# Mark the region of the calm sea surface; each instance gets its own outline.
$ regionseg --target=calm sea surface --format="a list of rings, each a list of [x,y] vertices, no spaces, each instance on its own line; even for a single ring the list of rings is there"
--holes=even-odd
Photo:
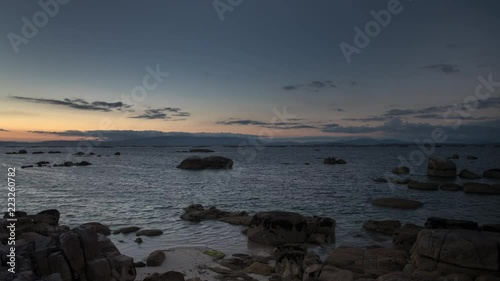
[[[369,245],[375,243],[388,243],[389,238],[374,237],[362,230],[362,223],[369,219],[394,219],[421,224],[430,216],[475,220],[481,223],[500,223],[499,208],[500,196],[466,194],[460,192],[410,190],[405,185],[393,186],[373,182],[372,179],[382,176],[400,163],[398,156],[405,158],[419,148],[411,147],[250,147],[246,148],[212,147],[216,154],[231,158],[235,161],[234,170],[216,171],[186,171],[175,168],[183,159],[191,155],[207,156],[212,154],[177,153],[188,148],[94,148],[93,152],[103,157],[72,157],[72,161],[89,161],[94,165],[86,167],[56,168],[49,167],[20,169],[20,166],[45,161],[61,163],[67,160],[68,154],[46,154],[51,150],[67,151],[65,148],[28,148],[29,155],[4,155],[8,151],[16,151],[21,148],[0,147],[2,170],[0,174],[4,195],[0,196],[2,209],[6,209],[6,179],[7,167],[17,167],[17,209],[33,213],[50,208],[57,208],[62,213],[61,222],[73,227],[85,222],[96,221],[109,225],[113,229],[131,225],[162,229],[165,233],[160,237],[145,238],[141,246],[134,243],[135,235],[111,235],[121,251],[139,260],[144,258],[153,250],[188,245],[207,246],[229,253],[261,250],[257,246],[248,244],[246,237],[241,234],[241,227],[218,222],[191,223],[180,220],[183,208],[194,202],[227,210],[255,212],[269,210],[286,210],[308,215],[329,216],[337,220],[337,242],[332,247],[343,245]],[[477,173],[493,168],[500,168],[500,147],[437,147],[434,154],[443,156],[460,155],[460,159],[456,160],[459,170],[466,168]],[[425,206],[416,210],[396,210],[373,206],[369,203],[374,197],[397,196],[423,201]],[[426,180],[426,162],[412,170],[411,179]],[[331,156],[346,159],[347,165],[324,165],[321,158]],[[476,155],[478,160],[465,160],[466,155]],[[32,151],[45,151],[40,155],[32,155]],[[113,156],[118,150],[122,156]],[[500,181],[477,180],[492,183]]]

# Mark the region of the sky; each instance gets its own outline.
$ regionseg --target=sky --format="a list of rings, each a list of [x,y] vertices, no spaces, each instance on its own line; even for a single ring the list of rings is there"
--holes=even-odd
[[[284,138],[324,137],[329,138],[356,138],[363,137],[411,140],[430,138],[435,128],[442,128],[450,138],[468,141],[498,141],[500,137],[500,36],[500,3],[494,0],[476,1],[455,0],[431,1],[418,0],[334,1],[330,0],[306,1],[223,0],[207,1],[108,1],[43,0],[39,1],[0,1],[0,141],[29,141],[82,138],[86,132],[107,132],[126,131],[138,136],[164,132],[219,133],[262,135]]]

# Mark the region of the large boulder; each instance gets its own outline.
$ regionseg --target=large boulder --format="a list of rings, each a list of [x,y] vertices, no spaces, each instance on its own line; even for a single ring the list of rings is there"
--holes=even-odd
[[[489,178],[493,178],[500,179],[500,169],[491,169],[483,172],[483,177]]]
[[[247,234],[249,240],[255,242],[268,245],[278,245],[294,243],[305,243],[307,238],[306,230],[307,226],[306,219],[300,214],[288,212],[271,211],[273,212],[262,212],[254,215],[249,227]]]
[[[465,169],[461,171],[460,172],[458,175],[460,178],[469,179],[480,179],[481,177],[481,176],[473,172],[466,169]]]
[[[408,251],[411,249],[417,238],[418,234],[424,227],[409,223],[408,223],[396,229],[393,234],[393,244],[396,249],[400,249]]]
[[[344,247],[340,247],[333,251],[324,262],[325,266],[333,266],[340,269],[351,271],[354,275],[354,279],[363,278],[377,278],[377,277],[391,272],[404,270],[403,269],[406,264],[407,252],[402,250],[394,249],[381,248],[365,249]]]
[[[424,204],[422,202],[401,198],[377,198],[372,201],[372,204],[376,206],[395,208],[406,209],[416,209],[422,206]]]
[[[440,177],[455,178],[457,174],[457,168],[456,164],[452,161],[448,159],[439,158],[433,157],[429,157],[428,161],[427,174],[429,176],[436,177]]]
[[[472,221],[462,220],[449,219],[437,217],[432,217],[428,218],[425,224],[425,228],[432,229],[462,229],[475,230],[479,230],[479,227],[477,223]]]
[[[489,275],[500,276],[499,252],[500,246],[500,233],[475,231],[473,230],[451,229],[425,229],[419,232],[416,242],[412,250],[411,262],[415,270],[420,270],[429,272],[438,270],[444,274],[460,273],[465,274],[473,278],[483,275]]]
[[[467,182],[463,184],[464,192],[467,193],[491,194],[500,194],[500,185],[496,184],[497,185],[492,185],[483,183],[471,182]]]
[[[81,225],[84,227],[90,227],[95,229],[97,233],[99,233],[106,236],[111,234],[109,227],[97,222],[91,222]]]
[[[183,169],[192,170],[215,169],[232,169],[233,165],[233,161],[231,159],[220,156],[211,156],[203,158],[197,156],[193,156],[183,160],[176,168]]]
[[[251,217],[245,212],[232,212],[220,210],[215,207],[205,208],[199,204],[194,204],[184,208],[185,212],[180,219],[193,222],[199,222],[205,220],[219,220],[227,222],[233,224],[247,225],[251,222]]]
[[[58,210],[54,209],[48,209],[50,210],[45,210],[40,212],[34,216],[33,217],[33,221],[35,224],[40,223],[46,223],[52,226],[57,226],[59,222],[60,217],[60,213]]]
[[[275,272],[279,275],[285,280],[292,280],[295,278],[303,278],[303,270],[302,266],[306,252],[304,248],[294,245],[283,245],[274,250],[274,254],[276,261],[275,268]]]
[[[384,234],[388,235],[392,235],[397,228],[401,227],[401,225],[400,221],[396,220],[384,220],[378,221],[372,220],[368,220],[363,224],[363,228],[367,230]]]
[[[147,263],[147,266],[159,266],[165,261],[166,257],[165,252],[160,250],[157,250],[153,252],[147,257],[146,265]]]

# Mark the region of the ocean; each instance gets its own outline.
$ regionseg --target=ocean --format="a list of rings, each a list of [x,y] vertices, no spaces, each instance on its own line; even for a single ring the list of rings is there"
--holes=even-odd
[[[415,146],[401,147],[397,146],[383,147],[209,147],[216,153],[185,153],[186,147],[122,147],[116,148],[94,147],[95,156],[76,157],[65,153],[65,148],[46,147],[26,148],[29,153],[25,155],[5,155],[10,151],[17,151],[22,148],[0,147],[2,171],[0,177],[3,192],[7,195],[7,168],[16,166],[16,209],[30,213],[53,208],[61,211],[61,223],[74,228],[82,223],[95,221],[108,225],[112,230],[124,226],[136,226],[162,229],[164,234],[157,237],[144,237],[141,245],[134,242],[135,234],[110,236],[123,253],[142,261],[153,250],[185,246],[206,246],[228,253],[266,251],[266,247],[248,243],[246,237],[241,233],[242,227],[214,221],[193,223],[180,220],[184,207],[196,203],[225,210],[255,212],[273,210],[293,211],[306,215],[328,216],[337,220],[336,243],[324,248],[313,246],[319,253],[341,245],[366,246],[376,244],[390,244],[391,237],[377,236],[364,231],[361,226],[365,220],[399,219],[403,224],[409,222],[422,225],[431,216],[472,220],[481,223],[500,223],[498,212],[500,196],[471,194],[460,192],[412,190],[405,185],[394,185],[373,182],[374,178],[383,177],[411,155],[420,150]],[[467,146],[463,147],[436,147],[434,154],[443,157],[459,154],[461,159],[455,160],[459,170],[468,169],[480,174],[487,169],[500,168],[500,147],[488,147]],[[192,155],[220,155],[234,159],[234,168],[230,170],[187,171],[175,168],[183,159]],[[424,207],[414,210],[401,210],[372,206],[369,201],[378,197],[403,197],[424,202]],[[93,166],[79,167],[39,167],[20,169],[22,165],[31,165],[40,161],[48,161],[52,164],[68,161],[89,161]],[[410,179],[425,181],[435,181],[426,177],[427,160],[418,166],[411,167]],[[345,159],[346,165],[324,165],[322,159],[330,156]],[[2,209],[7,210],[7,196],[0,196]],[[496,183],[500,180],[479,179],[474,181]],[[46,154],[52,150],[61,150],[63,154]],[[478,160],[466,160],[467,155],[477,156]],[[33,155],[32,151],[42,151],[46,153]],[[461,179],[452,180],[459,183]]]

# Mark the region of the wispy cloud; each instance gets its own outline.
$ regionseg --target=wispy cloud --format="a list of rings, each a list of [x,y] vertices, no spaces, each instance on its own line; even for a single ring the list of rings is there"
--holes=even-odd
[[[73,99],[67,98],[62,100],[39,98],[34,98],[18,96],[11,96],[10,98],[14,99],[28,102],[46,104],[62,106],[80,110],[96,111],[100,111],[107,112],[114,110],[118,110],[132,107],[129,105],[127,105],[122,102],[109,102],[99,101],[89,102],[85,100],[77,98],[78,99]]]
[[[177,118],[173,119],[172,117],[186,117],[190,116],[191,114],[187,112],[181,111],[181,109],[179,108],[165,107],[167,108],[150,108],[146,109],[143,113],[138,115],[129,117],[129,118],[144,119],[152,120],[157,119],[162,119],[175,121],[179,121],[182,119]],[[185,118],[184,119],[181,120],[185,120]]]
[[[300,122],[265,122],[256,120],[231,118],[227,120],[217,122],[217,124],[222,125],[229,125],[252,126],[257,126],[266,128],[286,130],[297,129],[314,129],[318,128],[318,127]],[[295,119],[290,121],[299,121],[302,119]]]
[[[451,74],[455,73],[460,72],[460,70],[457,65],[447,64],[430,64],[432,65],[423,66],[422,69],[426,69],[438,71],[447,74]]]
[[[0,128],[0,132],[9,132],[9,130],[4,129]]]

